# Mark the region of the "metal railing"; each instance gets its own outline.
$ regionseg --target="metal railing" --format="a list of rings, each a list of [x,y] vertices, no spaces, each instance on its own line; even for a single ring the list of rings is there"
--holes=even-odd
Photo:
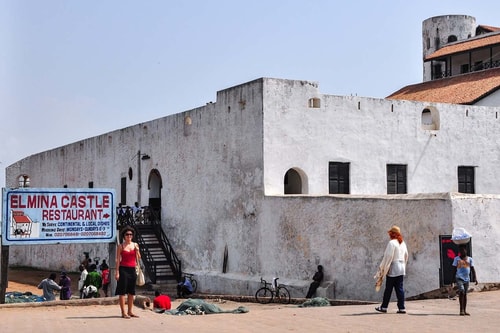
[[[150,207],[144,206],[139,214],[133,214],[131,209],[128,207],[124,207],[123,214],[118,214],[118,218],[117,223],[119,228],[126,226],[132,226],[136,231],[136,240],[140,247],[142,260],[146,271],[153,283],[156,283],[158,272],[157,265],[153,256],[140,230],[143,229],[138,226],[143,226],[153,232],[157,239],[168,264],[177,282],[180,281],[182,274],[181,263],[172,246],[161,226],[161,217],[159,209],[151,209]]]

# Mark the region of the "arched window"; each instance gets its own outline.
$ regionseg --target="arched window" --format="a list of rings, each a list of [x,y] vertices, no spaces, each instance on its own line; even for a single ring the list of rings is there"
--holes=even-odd
[[[434,107],[427,107],[422,110],[421,117],[421,128],[424,130],[439,130],[440,128],[440,119],[438,110]]]
[[[30,187],[30,179],[28,175],[22,175],[18,177],[18,184],[19,188]]]
[[[457,37],[455,35],[451,35],[449,36],[448,37],[448,43],[454,42],[457,41]]]
[[[308,192],[307,185],[307,177],[305,173],[301,170],[297,168],[291,168],[285,173],[284,180],[284,194],[304,194]]]

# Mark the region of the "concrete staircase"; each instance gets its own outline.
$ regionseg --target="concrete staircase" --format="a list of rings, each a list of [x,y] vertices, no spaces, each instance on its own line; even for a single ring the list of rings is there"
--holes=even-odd
[[[147,277],[146,281],[150,280],[149,286],[153,289],[160,289],[164,292],[168,292],[169,294],[176,293],[176,287],[178,279],[181,275],[181,269],[180,262],[175,254],[171,245],[159,224],[136,224],[134,227],[136,231],[136,240],[140,247],[142,260]]]

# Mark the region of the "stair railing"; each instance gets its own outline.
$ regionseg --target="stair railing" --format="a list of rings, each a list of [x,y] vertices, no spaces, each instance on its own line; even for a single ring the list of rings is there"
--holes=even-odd
[[[182,274],[181,262],[177,256],[171,244],[161,226],[160,210],[147,207],[147,214],[144,220],[139,221],[130,215],[124,224],[132,226],[136,231],[136,240],[140,247],[141,257],[147,273],[153,283],[156,283],[157,271],[154,259],[147,246],[140,232],[140,228],[137,228],[136,225],[143,224],[150,224],[161,246],[162,250],[173,273],[176,278],[177,282],[180,282]]]
[[[163,230],[161,226],[161,220],[159,216],[160,210],[150,210],[150,221],[153,227],[153,229],[162,246],[163,251],[166,256],[171,269],[178,282],[180,282],[182,274],[181,263],[174,250],[171,244]]]
[[[144,265],[146,272],[150,279],[151,279],[152,283],[156,283],[156,279],[157,273],[156,266],[154,263],[154,259],[145,242],[143,237],[138,228],[135,228],[136,240],[139,245],[141,256],[142,261]]]

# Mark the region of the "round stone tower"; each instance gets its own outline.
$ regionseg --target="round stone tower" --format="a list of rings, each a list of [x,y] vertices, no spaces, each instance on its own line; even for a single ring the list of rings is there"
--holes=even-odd
[[[422,25],[423,59],[445,45],[450,43],[467,39],[475,36],[476,24],[476,20],[474,17],[465,15],[444,15],[442,16],[437,16],[424,20]],[[431,63],[424,63],[424,81],[427,81],[431,79]]]

